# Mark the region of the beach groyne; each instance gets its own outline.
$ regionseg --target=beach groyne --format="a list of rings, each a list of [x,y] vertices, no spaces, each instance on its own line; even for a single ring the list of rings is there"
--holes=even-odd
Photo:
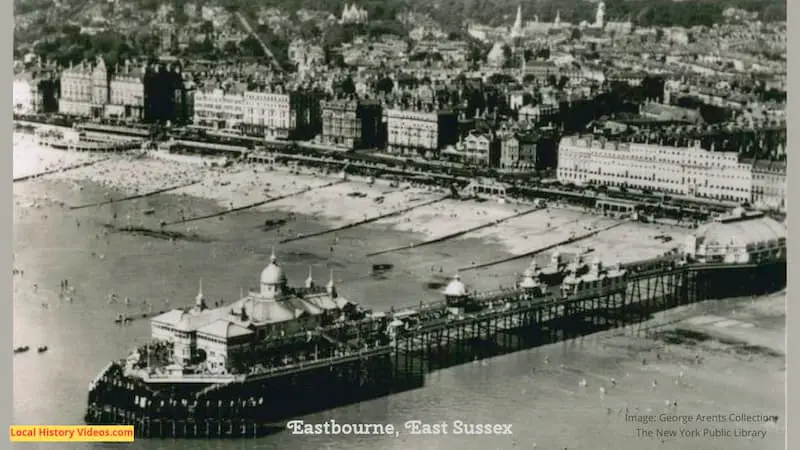
[[[79,205],[70,206],[70,210],[75,210],[82,209],[116,203],[154,196],[194,185],[202,181],[203,180],[196,180],[187,182],[177,185],[175,185],[143,193],[136,194],[116,199],[110,199],[99,202],[95,202]]]
[[[466,267],[459,268],[458,271],[463,272],[480,269],[535,256],[539,254],[561,246],[573,244],[589,238],[622,225],[626,222],[620,222],[582,234],[578,236],[574,236],[557,242],[531,251],[516,255],[489,262]]]
[[[421,247],[443,242],[452,239],[460,237],[467,234],[494,226],[496,226],[513,219],[525,216],[544,209],[546,207],[537,207],[486,223],[481,224],[470,228],[447,234],[442,236],[417,243],[378,251],[369,253],[366,256],[370,257],[410,249]]]
[[[58,173],[63,173],[68,171],[91,166],[111,159],[109,157],[99,159],[80,163],[71,165],[64,167],[44,171],[36,173],[18,177],[13,178],[13,183],[25,181],[42,177],[48,175]]]
[[[157,230],[149,228],[137,226],[130,226],[116,227],[112,225],[106,225],[107,228],[115,232],[134,234],[164,240],[176,241],[177,240],[197,242],[210,242],[213,240],[195,233],[183,233],[174,231],[162,230]]]
[[[169,226],[176,225],[213,218],[220,217],[233,213],[247,210],[289,198],[307,193],[318,189],[322,189],[346,182],[343,179],[328,183],[318,186],[310,187],[297,191],[295,191],[279,196],[268,198],[260,201],[237,207],[214,213],[191,217],[171,222],[164,223],[163,226]]]
[[[451,197],[449,195],[440,198],[416,204],[394,211],[336,227],[315,232],[302,234],[294,237],[283,239],[280,244],[311,238],[349,229],[376,222],[383,219],[404,214],[413,210],[439,203]]]

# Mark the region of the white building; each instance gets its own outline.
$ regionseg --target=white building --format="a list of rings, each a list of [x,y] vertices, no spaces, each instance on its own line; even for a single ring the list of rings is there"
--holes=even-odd
[[[32,86],[30,81],[18,79],[13,81],[13,89],[12,93],[13,97],[13,109],[15,113],[25,114],[35,112],[35,104]]]
[[[785,225],[760,213],[745,212],[741,209],[737,209],[728,217],[721,218],[701,226],[691,235],[687,236],[684,248],[687,255],[701,262],[714,263],[733,263],[742,264],[781,260],[786,258],[786,241],[787,231]]]
[[[337,319],[350,302],[339,296],[332,279],[323,290],[316,288],[310,275],[304,288],[298,289],[290,287],[286,276],[273,253],[270,263],[261,273],[259,291],[252,291],[234,303],[211,309],[206,306],[201,287],[194,307],[188,310],[176,309],[151,319],[151,333],[153,339],[173,343],[173,359],[180,365],[189,364],[193,361],[201,361],[205,372],[223,374],[228,372],[230,355],[256,347],[272,338],[312,329],[323,323]]]
[[[269,90],[262,91],[248,91],[243,94],[242,124],[246,127],[252,128],[254,133],[271,138],[288,138],[290,130],[295,129],[295,118],[292,107],[290,95],[280,90],[275,91]]]
[[[421,154],[436,151],[439,143],[439,114],[435,111],[393,109],[384,111],[387,130],[387,149],[389,153],[406,154]]]
[[[218,128],[233,128],[244,122],[244,96],[240,93],[226,92],[218,88],[211,90],[197,90],[194,95],[194,124],[199,125],[212,126]]]
[[[96,69],[99,75],[105,69],[99,67],[95,68],[82,61],[80,65],[65,68],[61,75],[59,103],[58,109],[60,114],[82,116],[92,116],[93,94],[93,86],[94,82],[93,73]]]
[[[340,23],[365,23],[368,19],[368,15],[367,11],[359,7],[355,4],[346,4],[343,8],[341,15]]]
[[[98,57],[94,65],[83,62],[76,66],[71,66],[63,71],[61,75],[59,106],[59,113],[70,115],[98,117],[111,117],[143,119],[145,107],[144,67],[127,62],[121,67],[117,67],[112,71],[108,69],[102,57]]]
[[[106,107],[105,112],[105,116],[130,117],[141,119],[144,117],[145,101],[144,83],[143,82],[145,71],[144,67],[132,64],[126,61],[122,67],[117,67],[110,80],[109,103]]]
[[[456,144],[456,148],[461,158],[462,162],[483,167],[499,167],[501,154],[500,141],[493,134],[485,133],[479,133],[472,130]]]
[[[702,149],[697,145],[686,148],[679,148],[650,144],[613,142],[591,137],[573,137],[562,138],[559,145],[557,178],[560,182],[581,185],[597,185],[634,188],[657,191],[671,194],[695,196],[725,201],[749,202],[752,196],[753,184],[752,165],[740,162],[737,153],[714,152]]]

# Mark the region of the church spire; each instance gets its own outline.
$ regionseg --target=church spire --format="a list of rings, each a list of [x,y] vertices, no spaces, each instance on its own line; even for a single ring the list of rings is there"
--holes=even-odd
[[[512,37],[520,37],[522,30],[522,16],[521,5],[518,6],[514,23],[512,27]]]

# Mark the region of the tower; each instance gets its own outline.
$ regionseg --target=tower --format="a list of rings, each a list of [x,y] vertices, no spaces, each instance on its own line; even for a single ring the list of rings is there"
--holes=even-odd
[[[330,277],[329,281],[326,286],[326,290],[329,296],[334,299],[338,297],[338,294],[335,286],[334,279],[333,270],[331,270],[330,273]]]
[[[305,281],[305,287],[306,289],[310,289],[314,288],[315,284],[313,278],[313,270],[311,266],[309,266],[309,271],[308,276]]]
[[[203,279],[199,280],[199,288],[198,293],[195,300],[195,306],[198,311],[202,311],[208,308],[205,302],[202,285],[202,280]]]
[[[602,0],[597,6],[596,15],[595,19],[594,26],[598,28],[603,28],[605,24],[604,20],[605,14],[605,4]]]
[[[520,38],[522,35],[522,18],[521,5],[519,5],[517,10],[515,20],[511,32],[511,38]]]

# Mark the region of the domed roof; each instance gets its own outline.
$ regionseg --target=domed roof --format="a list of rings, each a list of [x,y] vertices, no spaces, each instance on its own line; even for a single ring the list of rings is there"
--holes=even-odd
[[[525,289],[529,289],[534,288],[539,286],[539,284],[534,278],[534,272],[530,269],[526,269],[523,275],[523,279],[520,284],[520,288]]]
[[[268,322],[275,323],[288,321],[295,318],[294,312],[279,302],[255,301],[252,308],[251,317],[254,322]]]
[[[281,267],[277,263],[277,259],[273,250],[270,263],[262,272],[260,279],[261,284],[273,285],[286,284],[287,282],[287,278]]]
[[[447,286],[444,291],[444,295],[450,297],[462,297],[467,295],[467,291],[464,283],[460,281],[460,276],[456,274],[451,281]]]
[[[253,331],[247,328],[227,320],[222,319],[205,326],[199,329],[198,332],[226,339],[241,336],[253,334]]]
[[[776,242],[786,238],[787,232],[785,225],[769,217],[762,216],[760,217],[746,218],[742,220],[723,220],[706,224],[698,228],[695,235],[703,244],[713,246],[725,246],[730,245],[738,247]]]

